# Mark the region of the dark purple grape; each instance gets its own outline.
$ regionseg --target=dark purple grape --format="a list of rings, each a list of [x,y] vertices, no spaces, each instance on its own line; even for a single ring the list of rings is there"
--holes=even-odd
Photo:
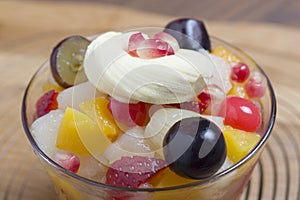
[[[212,175],[220,169],[226,158],[226,146],[223,134],[218,126],[209,120],[201,117],[195,117],[183,119],[174,124],[167,133],[163,142],[163,150],[166,161],[172,171],[181,176],[194,179],[201,179],[206,178]]]
[[[91,42],[85,38],[81,36],[70,36],[60,42],[54,47],[50,57],[50,61],[51,71],[54,78],[59,85],[66,88],[71,86],[75,84],[83,82],[87,80],[83,67],[83,63],[84,57],[87,47]]]
[[[205,27],[204,22],[201,21],[196,19],[188,18],[181,18],[170,22],[166,26],[165,32],[169,33],[170,34],[176,38],[179,44],[180,48],[196,50],[202,49],[203,48],[209,51],[211,51],[211,45],[208,33],[207,32]]]

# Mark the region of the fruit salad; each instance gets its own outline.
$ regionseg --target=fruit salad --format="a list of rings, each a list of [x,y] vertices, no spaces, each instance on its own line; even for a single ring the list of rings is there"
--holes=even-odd
[[[264,75],[233,52],[223,46],[212,47],[209,35],[203,22],[195,19],[186,19],[173,20],[163,28],[143,28],[122,32],[107,31],[92,39],[81,36],[71,36],[58,43],[51,52],[50,65],[52,82],[44,86],[44,94],[36,102],[36,112],[30,130],[38,146],[46,155],[63,168],[82,177],[117,188],[162,188],[175,187],[207,180],[239,162],[257,145],[261,138],[259,131],[262,124],[262,107],[260,101],[266,93],[267,81]],[[108,192],[107,199],[151,199],[152,197],[125,196],[117,192]]]

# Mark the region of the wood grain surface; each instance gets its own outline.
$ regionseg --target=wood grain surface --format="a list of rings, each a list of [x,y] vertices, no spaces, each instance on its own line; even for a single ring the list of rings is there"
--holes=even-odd
[[[0,1],[0,92],[1,96],[0,115],[0,199],[30,199],[34,200],[45,199],[55,199],[52,186],[33,153],[22,129],[20,109],[22,96],[26,85],[35,71],[48,57],[53,46],[64,37],[75,34],[90,35],[110,30],[120,30],[148,25],[162,26],[175,17],[162,15],[99,3],[50,2],[26,1]],[[299,104],[300,98],[299,76],[300,72],[300,29],[284,26],[261,23],[244,23],[217,21],[206,21],[209,33],[235,45],[249,53],[264,69],[273,83],[278,101],[278,113],[276,125],[261,163],[255,170],[253,178],[252,190],[250,192],[250,199],[265,199],[285,199],[298,200],[300,196],[299,191],[300,168],[299,163],[300,152],[299,148],[300,142],[300,108]],[[263,191],[261,195],[259,189],[255,189],[259,184],[263,184]],[[261,183],[262,171],[264,183]]]
[[[296,26],[300,27],[300,0],[221,0],[173,0],[169,1],[153,0],[144,1],[138,0],[66,0],[62,0],[65,1],[81,2],[86,1],[110,4],[156,13],[161,14],[166,14],[175,16],[194,17],[208,20],[229,21],[237,22],[235,21],[261,22],[274,23]],[[61,0],[51,0],[54,1],[63,1]]]

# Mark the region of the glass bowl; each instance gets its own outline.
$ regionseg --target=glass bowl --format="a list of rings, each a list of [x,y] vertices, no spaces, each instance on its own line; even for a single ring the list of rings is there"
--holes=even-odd
[[[55,188],[58,195],[59,199],[151,199],[187,199],[191,200],[196,199],[209,199],[216,200],[239,199],[251,176],[251,174],[264,148],[274,126],[276,111],[276,98],[271,84],[268,78],[264,72],[249,56],[239,49],[215,37],[211,37],[212,47],[221,45],[237,55],[251,68],[255,68],[263,74],[267,80],[267,90],[265,96],[261,99],[262,115],[262,125],[258,132],[262,136],[258,144],[253,148],[249,154],[237,163],[227,169],[216,174],[204,180],[200,180],[192,183],[172,187],[160,188],[140,188],[136,189],[130,188],[121,188],[108,185],[88,179],[73,173],[63,168],[46,155],[39,147],[32,135],[30,131],[30,127],[34,120],[35,107],[35,103],[39,97],[43,95],[43,85],[49,83],[50,71],[49,62],[44,63],[33,76],[28,85],[25,91],[22,104],[22,120],[24,129],[27,137],[31,144],[33,149],[54,183]],[[117,198],[113,198],[111,195],[117,196]]]

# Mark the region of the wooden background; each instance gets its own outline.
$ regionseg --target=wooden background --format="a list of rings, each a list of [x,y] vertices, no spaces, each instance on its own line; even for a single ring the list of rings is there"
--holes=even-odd
[[[185,16],[190,17],[190,16],[202,19],[211,20],[226,21],[241,22],[239,21],[259,22],[276,23],[300,27],[300,0],[171,0],[167,1],[159,0],[90,0],[67,0],[70,2],[85,2],[104,3],[151,12],[161,14],[175,16]],[[62,0],[55,0],[58,1]]]
[[[251,55],[264,69],[273,83],[278,101],[278,112],[276,124],[271,138],[259,166],[255,170],[249,199],[257,199],[300,200],[300,194],[300,133],[300,89],[299,85],[300,63],[300,39],[299,0],[240,1],[236,0],[218,1],[175,0],[166,2],[155,0],[144,2],[136,0],[120,1],[58,1],[0,0],[0,93],[1,97],[0,116],[0,198],[5,200],[24,199],[36,200],[43,199],[55,199],[52,186],[33,153],[22,129],[20,113],[21,100],[25,87],[32,75],[37,69],[48,57],[53,46],[64,37],[75,34],[90,35],[110,30],[119,30],[148,25],[164,26],[168,21],[177,17],[188,16],[204,19],[210,34],[217,36],[241,48]],[[263,185],[262,194],[258,192]]]

